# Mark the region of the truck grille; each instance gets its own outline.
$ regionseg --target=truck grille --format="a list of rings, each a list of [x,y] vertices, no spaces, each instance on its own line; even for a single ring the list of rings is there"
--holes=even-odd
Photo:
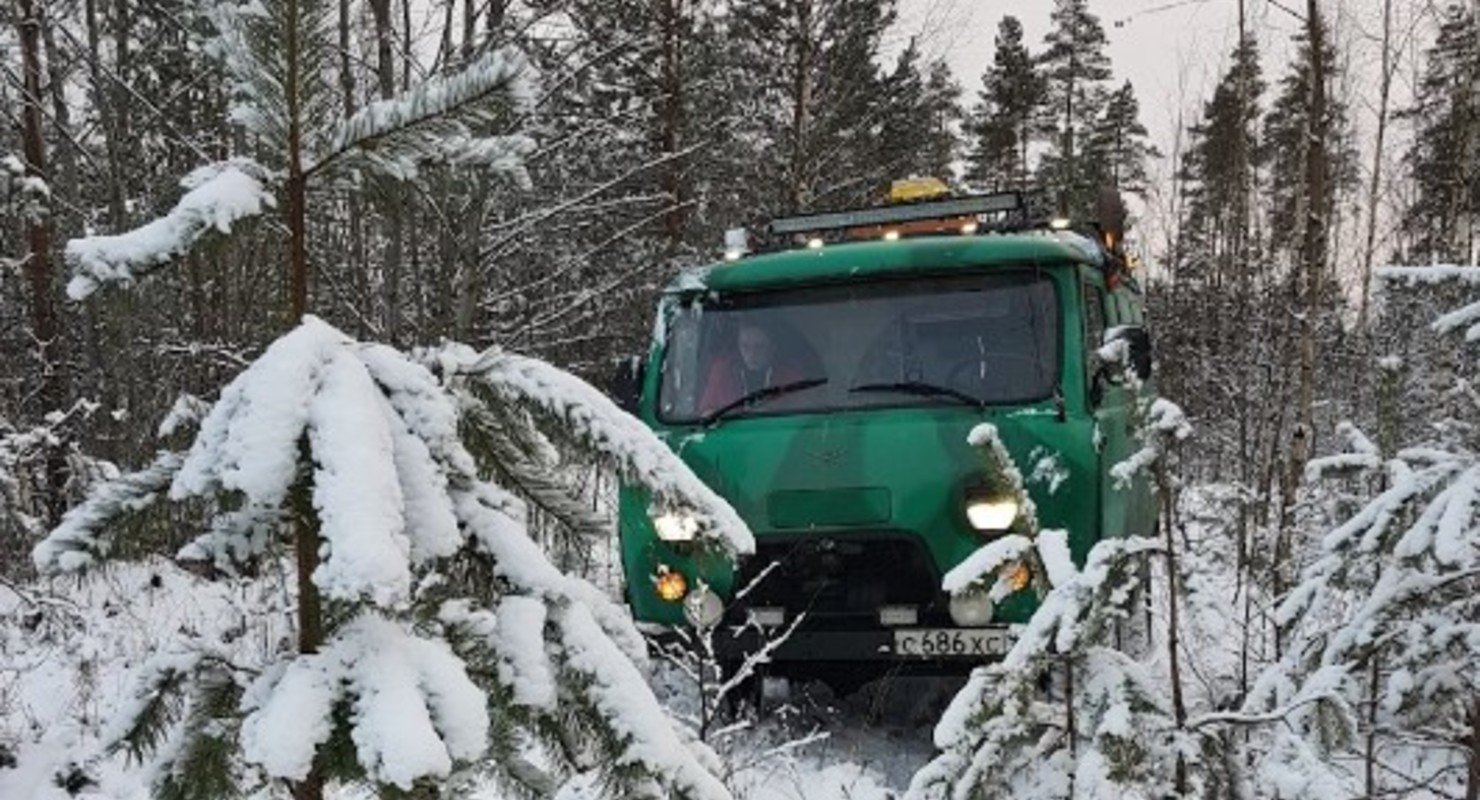
[[[885,605],[913,605],[919,607],[923,619],[940,595],[940,576],[927,550],[915,536],[904,534],[837,535],[833,536],[759,537],[756,554],[741,565],[736,589],[747,586],[772,563],[777,564],[745,597],[740,606],[779,606],[786,609],[788,618],[803,611],[820,624],[829,618],[868,616],[877,624],[878,609]],[[736,608],[737,617],[744,618],[744,608]]]

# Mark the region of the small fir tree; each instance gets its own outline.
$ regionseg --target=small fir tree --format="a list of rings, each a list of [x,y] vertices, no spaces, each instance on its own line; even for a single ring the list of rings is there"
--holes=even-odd
[[[1031,798],[1097,797],[1139,786],[1155,797],[1169,791],[1177,760],[1175,729],[1160,686],[1135,660],[1111,646],[1123,621],[1133,614],[1146,555],[1160,548],[1150,539],[1109,539],[1094,546],[1080,570],[1071,556],[1065,530],[1039,530],[1035,512],[1018,471],[992,425],[980,425],[969,439],[989,459],[988,479],[1016,496],[1021,510],[1014,530],[982,547],[946,576],[942,585],[948,592],[987,592],[994,601],[1024,588],[1024,570],[1039,597],[1039,608],[1002,661],[977,668],[936,727],[935,742],[941,753],[914,776],[906,797],[916,800],[995,797],[1003,794]]]
[[[424,353],[421,364],[388,347],[357,342],[311,316],[271,346],[222,391],[186,452],[163,451],[149,467],[101,485],[34,549],[35,563],[45,573],[81,571],[129,549],[133,526],[163,521],[149,513],[163,503],[202,523],[201,534],[176,555],[236,580],[259,580],[304,557],[304,530],[316,555],[312,581],[322,599],[320,645],[306,652],[282,642],[257,657],[242,643],[255,637],[173,642],[142,668],[112,732],[112,745],[136,755],[158,753],[156,797],[216,799],[288,783],[295,797],[319,796],[328,781],[368,783],[384,795],[442,786],[491,770],[509,786],[540,794],[552,791],[561,768],[600,769],[613,796],[727,798],[711,754],[678,738],[634,664],[646,658],[642,640],[627,615],[592,586],[553,568],[528,534],[526,503],[488,477],[526,468],[501,461],[492,439],[507,436],[586,454],[652,495],[655,508],[691,513],[707,545],[738,553],[753,547],[748,531],[733,510],[693,476],[653,434],[579,379],[530,358],[451,347]]]
[[[1349,707],[1373,702],[1371,725],[1404,732],[1409,744],[1465,751],[1469,765],[1465,791],[1472,797],[1480,788],[1480,652],[1473,644],[1480,639],[1480,456],[1480,394],[1464,379],[1455,379],[1449,393],[1453,414],[1431,427],[1429,439],[1387,453],[1349,424],[1344,431],[1349,452],[1310,462],[1308,476],[1355,470],[1381,473],[1383,489],[1321,539],[1317,552],[1277,611],[1276,620],[1289,638],[1284,658],[1263,674],[1248,705],[1254,710],[1282,702],[1290,694],[1323,682],[1341,693]],[[1357,723],[1350,712],[1343,715],[1315,717],[1294,736],[1283,736],[1275,753],[1315,753],[1322,764],[1349,746]],[[1437,332],[1464,331],[1469,342],[1480,338],[1480,303],[1472,303],[1437,319]],[[1440,268],[1404,268],[1381,271],[1392,282],[1468,280],[1468,275]],[[1285,797],[1319,797],[1326,784],[1292,782],[1287,771],[1273,768],[1265,777]]]

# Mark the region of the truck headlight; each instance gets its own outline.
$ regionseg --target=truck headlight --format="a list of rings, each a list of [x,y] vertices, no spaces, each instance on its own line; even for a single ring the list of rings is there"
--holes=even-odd
[[[1014,497],[968,497],[966,508],[967,518],[972,527],[982,532],[1002,532],[1011,528],[1019,513],[1019,505]]]
[[[659,539],[670,542],[687,542],[692,541],[696,538],[698,530],[698,522],[692,515],[666,512],[653,518],[653,523]]]

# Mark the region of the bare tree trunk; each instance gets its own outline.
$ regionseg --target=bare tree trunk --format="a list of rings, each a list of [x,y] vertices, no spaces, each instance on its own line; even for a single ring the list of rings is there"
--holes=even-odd
[[[294,328],[309,310],[309,265],[307,254],[306,178],[302,162],[303,140],[300,101],[303,82],[298,0],[286,0],[288,24],[285,33],[286,70],[285,83],[288,124],[288,173],[285,187],[288,236],[289,309],[287,327]],[[305,479],[294,490],[293,524],[298,596],[298,647],[300,654],[316,653],[323,641],[323,623],[320,596],[312,577],[318,565],[318,535]],[[322,800],[324,783],[321,771],[315,766],[303,780],[292,785],[294,800]]]
[[[463,65],[471,64],[476,52],[477,28],[477,23],[479,0],[465,0],[464,9],[462,46],[461,61]]]
[[[61,409],[63,398],[61,367],[56,361],[61,345],[60,321],[54,298],[56,285],[51,252],[51,223],[48,211],[43,209],[30,214],[25,222],[27,249],[24,270],[30,296],[31,326],[35,344],[40,384],[38,394],[43,412]],[[43,181],[47,179],[46,143],[43,130],[41,76],[42,11],[36,0],[19,0],[18,29],[21,48],[24,95],[22,99],[22,146],[27,176]],[[65,507],[64,492],[67,480],[67,465],[61,447],[53,447],[47,457],[45,510],[48,527],[58,522]]]
[[[1376,754],[1378,708],[1379,704],[1380,656],[1378,652],[1374,652],[1370,657],[1369,673],[1367,729],[1364,745],[1364,797],[1370,800],[1377,798]]]
[[[350,28],[351,9],[349,0],[339,0],[338,11],[338,33],[340,82],[345,116],[349,117],[355,113],[355,83],[352,69],[350,49],[351,45]]]
[[[1174,725],[1179,732],[1186,728],[1187,713],[1183,690],[1180,657],[1180,604],[1179,569],[1176,546],[1176,529],[1174,488],[1163,457],[1156,465],[1155,470],[1166,552],[1168,612],[1168,664],[1171,687]],[[1175,772],[1175,785],[1178,796],[1185,796],[1187,791],[1187,767],[1185,759],[1179,754]]]
[[[806,162],[806,141],[812,94],[811,67],[812,3],[808,0],[798,5],[797,31],[795,40],[796,56],[792,98],[793,102],[791,172],[790,198],[792,206],[791,211],[804,211],[810,206],[810,196],[803,173]]]
[[[660,118],[660,145],[662,153],[667,159],[663,175],[663,188],[672,205],[664,217],[664,224],[671,251],[682,243],[684,224],[682,180],[683,160],[672,156],[679,151],[684,106],[682,72],[683,0],[659,0],[661,50],[660,86],[662,96]]]
[[[1469,764],[1465,800],[1480,800],[1480,693],[1472,698],[1469,715]]]
[[[1366,337],[1371,277],[1374,263],[1377,216],[1383,161],[1383,151],[1387,126],[1391,85],[1395,71],[1394,59],[1391,50],[1392,0],[1384,0],[1384,10],[1378,111],[1374,154],[1367,198],[1367,215],[1357,330],[1359,335]]]
[[[1317,321],[1327,249],[1327,223],[1329,215],[1327,204],[1327,111],[1324,26],[1317,0],[1307,0],[1307,30],[1310,54],[1310,106],[1307,112],[1305,171],[1306,210],[1301,251],[1302,275],[1298,278],[1297,309],[1299,333],[1296,423],[1292,429],[1281,502],[1280,526],[1273,566],[1275,596],[1282,595],[1291,541],[1295,501],[1302,474],[1312,450],[1314,435],[1313,418]]]
[[[384,201],[383,208],[387,222],[385,247],[382,266],[384,315],[384,335],[392,344],[397,341],[402,323],[400,286],[402,279],[402,263],[404,259],[404,235],[403,212],[398,194],[392,189]],[[369,0],[374,22],[377,50],[377,88],[382,99],[388,99],[394,96],[396,90],[395,71],[394,32],[391,14],[391,0]]]

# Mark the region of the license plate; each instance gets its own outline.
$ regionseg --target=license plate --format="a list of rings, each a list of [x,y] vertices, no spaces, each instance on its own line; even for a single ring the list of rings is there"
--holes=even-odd
[[[894,654],[899,656],[929,658],[952,657],[975,657],[979,658],[998,657],[1005,655],[1011,647],[1011,635],[1007,628],[978,628],[974,629],[903,629],[894,631]]]

